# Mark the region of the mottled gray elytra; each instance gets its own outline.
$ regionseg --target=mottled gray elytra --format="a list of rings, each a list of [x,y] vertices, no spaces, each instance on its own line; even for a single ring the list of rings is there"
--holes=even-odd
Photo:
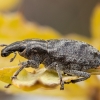
[[[63,90],[64,88],[64,84],[67,83],[63,81],[62,78],[62,72],[69,75],[75,75],[81,78],[79,78],[75,80],[71,80],[72,83],[74,83],[86,80],[87,79],[91,76],[90,73],[86,72],[86,70],[93,68],[97,68],[100,64],[100,52],[92,46],[84,42],[72,40],[62,39],[53,39],[49,40],[31,39],[26,39],[28,40],[18,41],[13,43],[9,45],[2,44],[1,46],[7,46],[1,51],[1,55],[2,57],[6,57],[12,53],[15,53],[15,56],[9,61],[13,61],[16,56],[16,51],[18,52],[20,56],[24,57],[29,60],[25,61],[27,62],[21,62],[21,66],[22,65],[19,70],[18,69],[12,77],[12,79],[16,78],[17,76],[23,68],[31,66],[31,67],[38,68],[40,63],[44,64],[48,71],[49,70],[54,70],[57,72],[60,79],[60,85],[61,85],[60,89]],[[9,84],[7,87],[8,87],[11,85]]]

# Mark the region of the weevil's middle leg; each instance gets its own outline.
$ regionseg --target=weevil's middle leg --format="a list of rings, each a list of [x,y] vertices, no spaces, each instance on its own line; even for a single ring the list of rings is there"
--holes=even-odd
[[[56,66],[56,70],[60,79],[60,86],[61,84],[60,90],[64,90],[64,81],[62,80],[62,76],[61,71],[57,63]]]
[[[51,70],[54,69],[56,70],[60,79],[60,86],[61,84],[60,90],[64,90],[64,81],[62,79],[61,69],[60,68],[62,65],[57,62],[54,62],[48,66],[47,69]]]

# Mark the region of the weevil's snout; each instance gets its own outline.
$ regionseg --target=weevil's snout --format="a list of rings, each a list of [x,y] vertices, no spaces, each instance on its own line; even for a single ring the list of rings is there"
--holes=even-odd
[[[1,44],[0,46],[5,47],[3,46],[7,46],[5,48],[1,50],[1,55],[2,57],[6,57],[11,54],[9,53],[13,53],[12,52],[9,47],[5,44]]]
[[[10,53],[6,52],[1,52],[1,56],[3,57],[7,57]]]
[[[6,57],[10,55],[10,54],[16,52],[17,51],[21,51],[25,48],[21,43],[23,42],[18,41],[13,43],[9,45],[7,45],[3,50],[2,48],[1,55],[2,57]]]

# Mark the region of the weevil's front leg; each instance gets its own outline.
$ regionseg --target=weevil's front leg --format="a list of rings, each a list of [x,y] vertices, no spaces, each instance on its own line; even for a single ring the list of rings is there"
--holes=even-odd
[[[57,62],[54,62],[48,66],[48,69],[52,69],[50,70],[55,69],[56,70],[60,79],[60,86],[61,84],[60,90],[64,90],[64,81],[62,80],[62,76],[60,68],[61,66],[62,65]]]
[[[83,81],[87,79],[91,76],[90,73],[84,72],[83,71],[77,71],[77,70],[65,70],[65,72],[71,74],[71,75],[75,75],[79,77],[83,77],[75,80],[71,80],[71,82],[68,82],[68,83],[71,83],[72,82],[72,83],[76,83],[77,82]],[[66,83],[67,83],[67,82]]]
[[[18,75],[24,68],[31,67],[38,68],[39,64],[33,60],[29,60],[25,62],[21,62],[20,65],[19,63],[20,67],[14,74],[11,78],[11,80],[16,79]],[[5,88],[9,88],[11,85],[12,84],[7,84],[9,85],[5,86]]]
[[[22,62],[18,65],[20,65],[20,68],[16,71],[12,77],[12,79],[16,78],[21,71],[25,68],[31,67],[36,68],[38,68],[39,64],[33,60],[29,60],[25,62]]]

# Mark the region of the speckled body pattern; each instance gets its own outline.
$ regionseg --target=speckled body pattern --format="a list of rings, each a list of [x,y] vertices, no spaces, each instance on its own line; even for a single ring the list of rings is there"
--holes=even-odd
[[[31,67],[38,68],[41,63],[45,65],[45,66],[48,70],[52,70],[57,71],[58,75],[60,78],[61,90],[64,89],[64,83],[62,79],[62,76],[61,71],[69,75],[75,75],[80,77],[82,77],[76,80],[73,80],[70,82],[74,83],[88,79],[90,77],[90,73],[84,72],[88,69],[93,68],[97,68],[100,64],[100,52],[92,46],[84,42],[77,41],[73,40],[61,39],[60,40],[56,39],[46,40],[33,39],[29,39],[27,40],[19,41],[11,44],[5,47],[1,52],[1,56],[4,57],[8,56],[11,53],[18,51],[19,54],[29,60],[25,62],[22,62],[22,69],[20,69],[15,73],[14,77],[18,75],[18,74],[23,68],[31,66]]]

